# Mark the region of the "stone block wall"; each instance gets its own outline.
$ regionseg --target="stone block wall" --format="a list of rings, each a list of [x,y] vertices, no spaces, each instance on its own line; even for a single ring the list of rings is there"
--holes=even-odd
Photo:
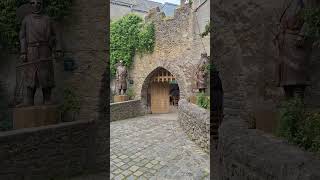
[[[203,149],[208,153],[209,153],[210,149],[210,113],[209,111],[199,107],[197,105],[190,103],[187,100],[183,99],[179,101],[178,121],[180,125],[185,132],[189,137],[192,140]]]
[[[256,180],[268,179],[273,180],[313,180],[320,179],[320,159],[314,154],[306,152],[293,145],[290,145],[284,140],[276,138],[261,131],[252,129],[247,129],[246,125],[237,119],[224,121],[219,130],[218,162],[218,167],[217,172],[220,179],[241,180],[245,180],[249,179]]]
[[[146,110],[143,107],[140,100],[132,100],[128,101],[115,103],[111,103],[110,106],[110,117],[111,121],[116,121],[131,118],[144,115]]]
[[[279,18],[275,12],[279,12],[283,6],[283,1],[263,0],[252,1],[250,0],[226,0],[224,1],[214,1],[211,5],[215,30],[214,36],[212,36],[214,52],[217,52],[214,56],[219,69],[224,91],[224,118],[219,130],[219,136],[218,149],[210,157],[217,175],[217,179],[243,180],[246,179],[267,179],[296,180],[301,179],[305,180],[318,179],[320,174],[319,158],[313,154],[307,152],[282,140],[255,129],[249,129],[248,121],[252,118],[253,113],[261,111],[276,111],[279,103],[283,98],[283,90],[275,85],[275,67],[277,60],[277,54],[272,43],[273,36],[272,32]],[[310,73],[313,75],[312,80],[312,86],[307,88],[306,93],[306,103],[315,107],[319,106],[319,77],[316,70],[319,64],[314,59],[319,56],[313,55],[311,60]],[[306,1],[308,6],[310,1]]]
[[[92,152],[90,142],[91,140],[93,123],[77,121],[44,127],[42,127],[16,130],[0,133],[0,179],[3,180],[27,180],[25,179],[40,180],[61,177],[67,177],[77,175],[83,172],[87,168],[89,167],[90,158],[89,153]]]
[[[210,50],[210,38],[207,36],[201,39],[199,33],[201,33],[208,20],[209,22],[210,1],[207,1],[205,5],[203,5],[196,11],[187,4],[184,5],[175,10],[174,17],[165,17],[164,13],[154,10],[150,11],[146,18],[146,22],[153,22],[155,25],[155,36],[156,38],[154,52],[150,54],[143,54],[143,56],[135,56],[133,64],[129,71],[129,78],[134,81],[133,88],[136,94],[137,99],[141,98],[142,100],[146,98],[146,90],[148,87],[149,81],[149,77],[157,68],[161,67],[167,69],[176,79],[179,86],[181,98],[186,98],[193,95],[193,85],[195,76],[194,76],[196,67],[200,59],[201,51],[203,53],[205,45],[206,52],[210,55],[209,48]]]

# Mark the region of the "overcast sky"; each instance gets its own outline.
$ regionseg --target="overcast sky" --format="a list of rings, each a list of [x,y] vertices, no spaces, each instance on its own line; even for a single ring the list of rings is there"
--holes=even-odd
[[[179,4],[180,2],[180,0],[150,0],[153,1],[163,3],[167,2],[175,4]]]

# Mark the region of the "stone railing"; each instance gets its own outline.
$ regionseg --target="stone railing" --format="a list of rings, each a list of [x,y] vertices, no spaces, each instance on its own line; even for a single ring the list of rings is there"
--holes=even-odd
[[[63,177],[63,178],[80,174],[83,171],[88,168],[88,164],[91,159],[88,152],[94,152],[89,148],[93,148],[90,139],[91,135],[91,129],[94,123],[92,122],[86,122],[76,121],[56,125],[52,125],[44,127],[40,127],[16,130],[0,133],[0,179],[2,180],[43,179],[47,179],[59,177]]]
[[[293,145],[289,145],[286,141],[277,138],[271,135],[268,135],[259,130],[252,129],[248,129],[243,121],[238,118],[232,119],[225,119],[219,130],[219,142],[217,156],[218,154],[220,160],[214,163],[218,163],[218,167],[217,172],[220,179],[267,179],[296,180],[311,180],[320,179],[320,158]]]
[[[187,100],[183,99],[179,101],[179,103],[178,120],[180,125],[182,128],[186,133],[193,141],[207,152],[209,152],[210,146],[210,113],[209,111],[199,107],[197,105],[190,103]]]
[[[116,103],[111,103],[110,106],[110,111],[111,121],[116,121],[131,118],[140,116],[144,115],[146,111],[144,109],[141,103],[141,100],[131,100],[129,101],[122,102]]]

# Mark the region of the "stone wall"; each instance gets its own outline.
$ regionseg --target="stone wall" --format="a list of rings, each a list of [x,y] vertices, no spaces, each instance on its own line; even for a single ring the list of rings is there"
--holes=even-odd
[[[180,125],[185,132],[190,138],[193,141],[207,152],[211,151],[210,150],[210,113],[209,111],[199,107],[196,105],[188,102],[184,99],[183,99],[179,101],[178,121]]]
[[[232,120],[225,120],[220,128],[218,152],[219,156],[217,159],[218,167],[217,171],[219,179],[242,180],[251,179],[256,180],[265,179],[278,180],[276,179],[287,180],[311,180],[320,179],[320,159],[314,154],[306,152],[293,145],[290,145],[283,140],[267,135],[261,131],[252,129],[247,129],[246,125],[242,122],[236,119]]]
[[[61,31],[62,35],[63,50],[66,57],[74,59],[76,66],[75,71],[64,71],[64,65],[63,61],[54,61],[55,80],[56,86],[53,90],[53,101],[60,104],[63,100],[63,89],[70,87],[75,89],[75,94],[80,97],[81,105],[81,110],[79,119],[84,120],[98,120],[104,105],[100,105],[100,98],[106,99],[108,92],[105,98],[100,96],[102,91],[110,91],[107,87],[107,83],[104,77],[109,77],[106,73],[108,57],[107,53],[108,49],[108,45],[107,41],[109,25],[108,23],[109,5],[108,1],[93,0],[88,3],[84,0],[78,0],[73,2],[70,13],[63,21],[58,23],[58,26]],[[16,79],[16,67],[19,62],[19,55],[15,54],[8,54],[5,52],[0,52],[1,63],[0,74],[0,85],[3,85],[5,94],[1,98],[6,98],[7,104],[11,102],[13,98]],[[40,102],[42,97],[41,90],[36,91],[36,105]],[[9,111],[7,107],[4,111]]]
[[[277,56],[277,52],[272,41],[274,37],[273,32],[275,32],[279,19],[279,15],[283,10],[283,5],[284,1],[261,0],[253,1],[248,0],[244,1],[236,1],[229,0],[221,2],[214,2],[212,8],[214,11],[213,19],[216,33],[213,44],[217,63],[221,74],[225,95],[231,98],[237,96],[246,100],[242,102],[242,110],[246,121],[250,121],[250,118],[265,112],[274,113],[280,103],[284,98],[284,93],[282,88],[276,86],[276,73],[275,68],[278,61]],[[317,69],[319,68],[319,56],[316,55],[317,49],[314,49],[313,57],[310,60],[310,74],[312,78],[311,86],[306,89],[306,101],[308,105],[318,108],[320,104],[319,88],[320,81]],[[310,0],[304,2],[310,7]]]
[[[110,110],[111,118],[110,116],[111,121],[116,121],[131,118],[144,115],[145,114],[145,110],[142,105],[140,100],[132,100],[128,101],[115,103],[111,103],[110,106]]]
[[[193,95],[193,87],[195,69],[200,59],[200,55],[204,50],[203,46],[205,46],[206,51],[210,56],[209,49],[210,45],[209,36],[201,39],[200,34],[206,23],[209,19],[209,5],[210,1],[207,1],[205,5],[200,7],[197,12],[187,4],[184,5],[176,9],[174,17],[165,17],[164,13],[162,13],[153,9],[146,17],[147,22],[153,21],[156,29],[155,33],[156,37],[154,53],[148,54],[143,54],[143,56],[135,56],[133,65],[130,69],[130,79],[134,81],[133,88],[136,94],[136,98],[146,99],[146,90],[149,84],[150,76],[157,68],[161,67],[166,69],[174,76],[175,76],[179,86],[181,98],[186,98]],[[200,21],[200,29],[199,31],[198,20]],[[201,12],[205,13],[201,16],[200,16]]]
[[[211,161],[216,168],[214,174],[218,175],[217,179],[234,179],[238,180],[247,179],[280,179],[284,180],[288,179],[319,179],[319,159],[315,156],[302,150],[295,146],[290,145],[286,142],[256,129],[248,129],[250,121],[256,119],[255,115],[264,112],[273,113],[277,108],[284,95],[281,88],[276,87],[275,82],[275,67],[277,60],[277,54],[272,43],[273,35],[272,33],[279,18],[277,12],[281,12],[282,5],[283,1],[261,0],[254,1],[248,0],[226,0],[224,1],[214,1],[211,7],[213,11],[213,19],[215,30],[213,38],[214,57],[219,69],[224,91],[224,118],[219,130],[219,137],[218,150],[211,155]],[[318,56],[313,55],[311,62],[312,86],[307,88],[306,96],[306,102],[314,107],[318,107],[320,102],[319,95],[319,77],[315,68],[318,68],[319,63],[314,59]]]
[[[77,121],[44,127],[24,129],[5,132],[0,134],[0,180],[23,180],[27,179],[38,180],[62,177],[67,177],[80,174],[88,167],[91,160],[90,152],[91,154],[91,140],[93,123]]]

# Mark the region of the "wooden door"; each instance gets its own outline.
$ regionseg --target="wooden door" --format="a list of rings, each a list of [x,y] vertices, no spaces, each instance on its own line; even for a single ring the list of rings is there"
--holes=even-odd
[[[167,82],[152,82],[150,87],[151,99],[151,112],[154,113],[168,113],[169,111],[169,102],[170,104],[169,97],[169,83]]]

